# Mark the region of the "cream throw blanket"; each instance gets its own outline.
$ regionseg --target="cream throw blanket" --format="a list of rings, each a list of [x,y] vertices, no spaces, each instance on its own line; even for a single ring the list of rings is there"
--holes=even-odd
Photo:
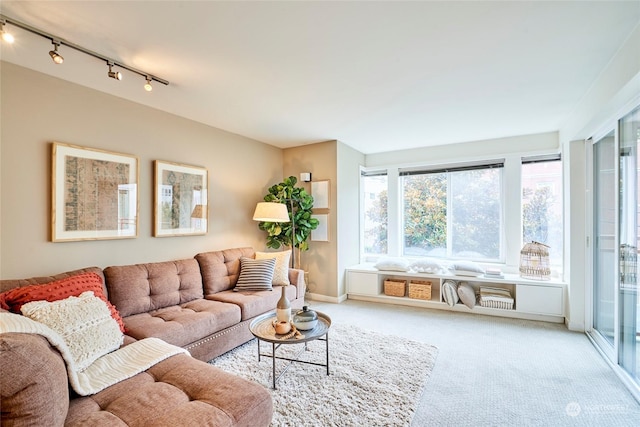
[[[47,326],[32,320],[24,316],[12,313],[2,312],[0,316],[0,333],[22,333],[37,334],[45,337],[51,345],[58,349],[66,363],[69,380],[72,387],[79,395],[85,396],[94,394],[110,386],[133,376],[148,369],[163,360],[177,354],[189,354],[185,349],[169,344],[157,338],[148,338],[135,342],[103,356],[94,361],[89,367],[82,371],[76,369],[68,347],[60,335]]]

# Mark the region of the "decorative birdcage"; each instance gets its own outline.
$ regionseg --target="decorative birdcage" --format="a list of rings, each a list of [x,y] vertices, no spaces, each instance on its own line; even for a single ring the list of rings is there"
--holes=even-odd
[[[550,267],[548,245],[533,241],[524,245],[520,253],[520,269],[519,267],[520,277],[537,280],[550,280]]]

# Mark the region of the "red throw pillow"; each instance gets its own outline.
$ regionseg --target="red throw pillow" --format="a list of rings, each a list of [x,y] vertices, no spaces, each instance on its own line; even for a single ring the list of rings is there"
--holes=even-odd
[[[108,300],[103,290],[103,285],[101,277],[95,273],[84,273],[79,275],[73,276],[45,284],[32,285],[13,289],[0,294],[0,307],[7,310],[20,314],[22,305],[32,301],[44,301],[52,302],[65,299],[71,296],[78,296],[86,291],[93,291],[94,295],[105,302],[111,313],[111,316],[117,321],[121,331],[125,332],[124,323],[118,311]]]

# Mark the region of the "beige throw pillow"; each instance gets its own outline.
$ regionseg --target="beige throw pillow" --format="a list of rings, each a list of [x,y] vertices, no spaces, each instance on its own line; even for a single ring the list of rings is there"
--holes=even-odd
[[[280,252],[255,252],[255,260],[276,258],[276,263],[273,276],[273,285],[290,285],[289,276],[289,270],[291,251],[284,251]]]
[[[88,367],[98,358],[119,348],[123,341],[123,335],[116,320],[112,317],[107,305],[91,291],[85,291],[77,297],[73,296],[65,299],[53,302],[43,301],[34,301],[23,305],[20,310],[24,316],[46,325],[60,335],[69,349],[72,357],[75,370],[82,371]]]

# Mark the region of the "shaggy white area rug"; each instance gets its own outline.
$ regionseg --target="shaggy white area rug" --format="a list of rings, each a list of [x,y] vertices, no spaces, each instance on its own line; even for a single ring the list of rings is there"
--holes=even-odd
[[[258,363],[256,339],[251,341],[211,361],[214,366],[262,384],[271,391],[274,402],[274,415],[271,426],[406,426],[410,425],[424,387],[435,362],[437,347],[396,336],[385,335],[350,326],[333,324],[329,333],[329,351],[330,375],[325,374],[327,368],[295,362],[277,383],[277,390],[271,390],[272,359],[265,356]],[[301,354],[300,359],[314,362],[325,363],[325,342],[316,340],[308,343],[308,350]],[[290,355],[300,349],[304,344],[280,346],[276,355]],[[271,353],[271,344],[262,342],[260,347],[263,353]],[[287,361],[277,360],[276,367],[277,375],[286,365]]]

